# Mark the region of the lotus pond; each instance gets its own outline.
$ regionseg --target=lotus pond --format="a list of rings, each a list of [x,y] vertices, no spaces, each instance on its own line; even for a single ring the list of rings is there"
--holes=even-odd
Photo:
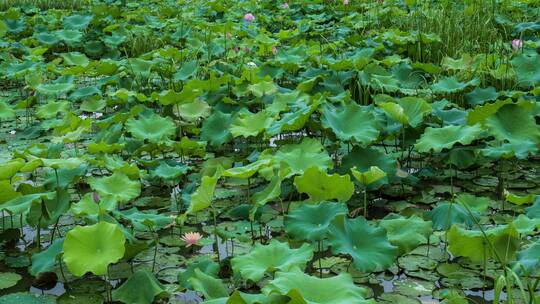
[[[0,5],[0,304],[143,303],[305,304],[408,303],[540,303],[540,1],[532,0],[292,0],[288,2],[264,0],[117,0],[1,0]]]

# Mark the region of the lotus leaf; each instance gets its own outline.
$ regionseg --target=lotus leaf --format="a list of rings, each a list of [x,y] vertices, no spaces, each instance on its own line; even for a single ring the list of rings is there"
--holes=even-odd
[[[318,241],[323,240],[326,236],[327,230],[330,224],[335,217],[340,214],[347,214],[348,210],[345,204],[341,203],[326,202],[322,202],[318,204],[304,204],[289,213],[285,219],[285,231],[296,239],[301,240]]]
[[[156,114],[152,114],[150,115],[141,115],[138,119],[130,118],[126,123],[127,130],[136,138],[142,140],[147,140],[152,143],[158,143],[166,141],[176,133],[176,127],[174,123],[170,118],[166,117],[162,117]]]
[[[3,289],[9,288],[14,286],[23,278],[19,274],[11,272],[0,272],[0,290]]]
[[[313,252],[309,245],[304,244],[299,248],[295,249],[291,249],[287,243],[283,243],[273,239],[268,245],[257,245],[247,254],[233,258],[231,264],[234,271],[241,274],[242,278],[256,282],[262,279],[265,273],[272,273],[276,271],[288,271],[295,267],[303,269],[313,256]]]
[[[337,173],[330,175],[316,167],[311,167],[305,171],[301,176],[296,176],[294,179],[294,184],[300,193],[307,193],[312,201],[317,202],[334,199],[345,202],[350,199],[354,191],[354,185],[351,181],[349,175],[342,176]]]
[[[256,136],[258,135],[269,127],[273,120],[268,113],[264,111],[262,111],[255,113],[240,113],[233,121],[230,127],[231,134],[235,137],[241,136],[245,137]]]
[[[232,115],[218,111],[214,111],[208,118],[204,120],[203,125],[201,131],[201,139],[208,141],[210,145],[217,147],[225,143],[226,143],[232,139],[232,135],[230,131],[230,127],[232,123]]]
[[[461,228],[453,224],[448,233],[448,250],[454,255],[467,257],[474,261],[479,262],[483,261],[484,257],[491,258],[495,258],[499,261],[504,262],[511,260],[514,256],[519,245],[518,233],[513,225],[503,225],[482,231],[478,230],[468,230]]]
[[[392,102],[388,102],[380,103],[379,106],[381,108],[391,117],[403,125],[409,125],[414,128],[418,126],[422,122],[423,118],[426,114],[430,113],[432,109],[430,105],[423,99],[414,97],[405,97],[398,100],[397,103]]]
[[[128,176],[123,173],[119,172],[114,172],[111,176],[98,178],[91,177],[88,182],[93,189],[103,196],[109,196],[115,200],[120,203],[129,201],[139,196],[141,192],[141,185],[139,181],[134,181],[130,180]]]
[[[351,103],[339,109],[332,106],[325,106],[321,120],[323,127],[331,129],[340,140],[349,141],[353,140],[363,145],[367,145],[374,141],[378,138],[379,134],[378,126],[379,122],[369,107],[362,107],[354,103]]]
[[[426,152],[433,151],[437,153],[442,151],[444,149],[451,149],[455,144],[459,143],[463,145],[468,145],[479,137],[483,131],[479,124],[472,126],[448,126],[437,128],[428,127],[422,135],[415,145],[419,152]]]
[[[128,304],[149,304],[153,303],[156,296],[166,293],[164,286],[158,281],[152,273],[142,267],[134,273],[117,289],[112,292],[113,300]]]
[[[121,228],[117,224],[113,224],[105,222],[100,222],[90,226],[77,226],[68,232],[64,241],[63,248],[64,253],[63,258],[70,272],[77,276],[81,276],[88,272],[92,272],[96,275],[103,275],[107,274],[107,266],[118,261],[123,257],[125,249],[125,238]]]
[[[328,230],[329,243],[332,247],[332,252],[336,254],[349,254],[353,259],[353,264],[359,271],[364,272],[381,271],[391,266],[398,252],[398,248],[390,244],[385,229],[372,226],[364,217],[358,217],[354,219],[349,219],[344,215],[337,215],[331,223]]]
[[[267,296],[276,293],[289,296],[293,303],[318,304],[359,304],[376,303],[372,300],[365,300],[366,290],[354,284],[350,275],[346,273],[341,273],[337,276],[323,279],[307,275],[299,269],[295,268],[287,272],[277,272],[275,278],[266,285],[262,290]]]
[[[407,218],[401,217],[391,217],[380,221],[379,225],[385,229],[387,233],[389,242],[393,245],[399,247],[399,253],[402,254],[407,253],[411,251],[421,244],[427,243],[432,231],[432,223],[415,216]]]

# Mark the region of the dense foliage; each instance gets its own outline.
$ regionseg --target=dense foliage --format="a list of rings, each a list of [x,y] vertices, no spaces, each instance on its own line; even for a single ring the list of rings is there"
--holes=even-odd
[[[286,2],[263,0],[183,0],[101,1],[5,0],[0,2],[0,214],[0,303],[256,303],[352,304],[357,303],[540,303],[540,2],[536,0],[301,0]]]

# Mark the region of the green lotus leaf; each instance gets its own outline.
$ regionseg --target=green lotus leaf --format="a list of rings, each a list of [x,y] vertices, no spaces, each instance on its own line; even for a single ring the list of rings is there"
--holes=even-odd
[[[481,106],[477,106],[472,110],[469,111],[467,115],[467,125],[474,125],[479,123],[484,126],[486,119],[490,117],[497,112],[499,108],[503,107],[505,105],[513,103],[512,99],[509,98],[505,100],[498,100],[493,103],[488,103]]]
[[[526,54],[522,53],[512,59],[511,62],[513,67],[516,72],[518,82],[520,86],[527,87],[531,87],[536,85],[540,83],[540,55],[533,53]]]
[[[187,173],[190,168],[189,166],[182,164],[174,165],[170,165],[166,162],[164,161],[159,163],[161,164],[152,171],[152,175],[161,178],[165,180],[169,180],[173,181],[176,180],[182,176]]]
[[[141,192],[141,185],[139,181],[132,181],[128,176],[121,172],[117,171],[112,174],[111,176],[98,178],[92,177],[88,179],[88,183],[92,189],[98,192],[102,196],[110,196],[116,201],[120,203],[129,201],[139,196]]]
[[[144,77],[146,78],[150,76],[154,63],[153,61],[146,60],[138,58],[133,58],[135,59],[129,59],[129,66],[131,70],[131,71],[135,76]]]
[[[204,120],[203,125],[201,129],[201,139],[209,142],[209,144],[213,146],[218,147],[228,142],[232,139],[232,135],[230,129],[233,120],[231,114],[227,114],[220,111],[214,111],[209,117]]]
[[[213,277],[217,278],[220,267],[219,264],[208,258],[203,256],[204,257],[199,258],[194,261],[188,263],[186,269],[178,274],[178,281],[179,285],[187,289],[193,289],[193,287],[189,281],[189,279],[193,277],[196,269],[200,269],[204,273]]]
[[[279,197],[281,193],[281,184],[282,178],[279,174],[275,174],[268,185],[261,191],[253,194],[252,199],[253,205],[254,203],[256,207],[260,207],[273,200]],[[252,208],[250,215],[250,219],[253,220],[257,208]]]
[[[214,277],[206,274],[198,268],[194,270],[194,274],[189,280],[190,284],[192,285],[194,290],[196,290],[200,292],[204,295],[205,299],[209,300],[228,296],[228,290],[220,279]]]
[[[526,235],[531,235],[538,228],[540,228],[540,219],[532,219],[527,216],[523,214],[520,214],[519,216],[512,221],[512,225],[515,227],[519,234],[523,236]]]
[[[33,293],[27,292],[18,292],[5,295],[0,297],[0,304],[11,304],[15,303],[24,304],[56,304],[57,302],[55,296],[44,294],[46,295],[37,295]]]
[[[196,60],[185,62],[184,62],[179,70],[174,74],[173,79],[177,81],[184,81],[193,76],[197,73],[198,68],[198,64]]]
[[[78,169],[84,164],[84,160],[80,158],[71,157],[73,158],[59,159],[52,159],[42,158],[40,159],[43,165],[43,166],[48,167],[54,169],[66,169],[70,170],[73,169]]]
[[[532,194],[530,194],[522,196],[517,195],[505,190],[504,193],[506,201],[510,202],[517,205],[530,204],[531,204],[536,200],[537,196],[538,195]]]
[[[403,125],[409,125],[414,128],[418,126],[422,121],[424,116],[432,111],[431,106],[424,99],[416,97],[406,97],[399,99],[396,103],[392,102],[384,102],[377,105],[384,110],[389,116]]]
[[[312,138],[304,138],[300,144],[291,144],[282,146],[271,158],[278,164],[282,162],[289,166],[291,170],[290,175],[301,174],[309,168],[315,166],[322,170],[327,169],[331,169],[333,165],[332,161],[321,144],[319,140]]]
[[[499,141],[491,143],[494,144],[486,146],[480,150],[481,154],[487,157],[494,159],[498,159],[502,158],[506,159],[515,158],[523,160],[529,158],[530,156],[538,154],[539,150],[538,144],[528,140],[524,140],[520,141],[516,141],[501,143]]]
[[[92,15],[70,15],[72,16],[64,17],[63,20],[63,24],[66,29],[79,30],[83,30],[87,28],[91,21],[92,21],[93,17]]]
[[[458,126],[454,125],[437,128],[427,127],[421,137],[421,138],[417,140],[415,146],[419,152],[426,152],[433,151],[437,153],[441,152],[444,149],[451,149],[455,144],[459,143],[463,145],[468,145],[479,137],[482,132],[481,125],[477,124],[473,126]]]
[[[105,59],[101,58],[96,64],[96,70],[99,74],[104,75],[111,76],[115,74],[119,68],[119,66],[120,66],[118,62],[110,59]]]
[[[167,226],[171,224],[172,220],[169,216],[158,214],[152,211],[142,212],[133,207],[133,208],[126,210],[121,211],[117,213],[120,216],[130,222],[133,228],[139,231],[155,231],[160,230]]]
[[[239,273],[245,279],[257,282],[263,278],[266,273],[273,273],[277,271],[288,271],[295,266],[303,270],[306,265],[313,257],[313,251],[309,245],[304,243],[300,248],[295,249],[291,249],[287,243],[283,243],[273,239],[268,245],[264,245],[258,244],[247,254],[235,257],[231,261],[231,265],[234,272]]]
[[[180,142],[176,142],[174,146],[175,150],[179,155],[184,156],[193,156],[204,157],[206,153],[205,148],[205,142],[201,142],[194,140],[189,139],[189,138],[185,136],[181,138]]]
[[[478,197],[473,195],[469,193],[461,193],[457,195],[455,199],[459,204],[468,206],[471,209],[480,213],[486,212],[492,202],[491,198],[485,197]]]
[[[56,117],[58,113],[64,113],[69,111],[70,105],[68,101],[49,101],[48,103],[39,107],[38,108],[36,112],[36,116],[43,119],[50,119]]]
[[[249,86],[249,89],[255,97],[262,97],[266,95],[271,95],[277,92],[277,86],[273,83],[274,82],[270,80],[268,81],[261,81],[256,83]]]
[[[147,140],[152,143],[159,143],[167,141],[176,134],[176,124],[168,117],[162,117],[153,113],[149,115],[142,115],[137,119],[131,118],[127,120],[126,125],[128,131],[136,138],[142,140]]]
[[[484,229],[485,237],[483,232],[479,230],[469,230],[453,225],[448,232],[448,250],[455,256],[460,256],[467,257],[476,262],[482,262],[484,257],[496,259],[503,262],[513,259],[516,251],[519,247],[520,240],[517,231],[513,225],[502,225],[489,229]]]
[[[265,304],[278,303],[283,298],[279,295],[271,296],[269,297],[263,294],[255,294],[239,292],[238,290],[235,290],[229,297],[219,298],[203,302],[206,304]]]
[[[0,205],[11,200],[16,198],[22,196],[22,194],[14,190],[13,186],[10,182],[9,180],[0,180]]]
[[[234,137],[242,136],[245,137],[256,136],[268,128],[272,124],[273,119],[268,112],[264,111],[260,111],[254,114],[249,112],[241,112],[233,121],[230,127],[230,131]]]
[[[494,101],[498,98],[498,94],[495,88],[493,87],[488,87],[483,89],[477,86],[474,90],[469,93],[465,94],[468,103],[473,106],[479,105],[483,105],[485,102],[490,101]]]
[[[340,214],[347,214],[348,210],[346,205],[342,203],[326,202],[322,202],[318,204],[304,204],[290,212],[288,214],[285,218],[284,223],[286,232],[294,238],[298,240],[318,241],[323,240],[326,236],[329,225],[336,216]]]
[[[81,32],[77,30],[58,30],[53,34],[59,39],[67,43],[68,44],[74,44],[80,42],[81,42],[83,36]]]
[[[344,215],[337,215],[331,223],[328,229],[328,233],[329,243],[332,247],[333,254],[349,254],[353,259],[353,264],[359,271],[364,272],[381,271],[391,266],[398,252],[398,248],[390,244],[385,229],[380,227],[373,227],[364,217],[358,217],[354,219],[349,219]]]
[[[0,120],[7,120],[12,119],[16,117],[16,113],[14,109],[4,101],[0,101]]]
[[[518,104],[508,104],[499,108],[495,114],[487,118],[485,123],[490,133],[498,140],[502,141],[506,140],[510,142],[514,142],[531,141],[537,144],[540,140],[540,130],[536,124],[534,117],[530,115],[531,109]]]
[[[102,99],[97,99],[91,98],[93,99],[87,99],[82,102],[80,108],[80,110],[87,112],[93,113],[94,112],[98,112],[104,109],[107,105],[106,100]],[[69,99],[74,98],[72,99],[77,100],[77,97],[74,97],[72,93]]]
[[[3,289],[9,288],[15,286],[22,278],[22,276],[16,273],[12,272],[0,272],[0,290]]]
[[[41,84],[35,89],[40,93],[46,95],[58,96],[59,95],[66,92],[70,91],[75,88],[75,84],[72,82],[66,82],[64,83],[55,83]]]
[[[188,103],[184,103],[174,108],[177,110],[177,115],[186,121],[190,122],[194,122],[202,118],[206,118],[210,113],[211,109],[209,105],[205,102],[201,100],[197,99],[192,102]]]
[[[25,165],[25,161],[22,159],[15,159],[7,162],[1,163],[0,164],[0,180],[7,180],[11,179],[14,175],[18,173],[21,168]]]
[[[331,175],[327,174],[326,171],[316,167],[312,167],[304,171],[305,172],[300,176],[296,176],[294,179],[294,183],[299,193],[306,193],[312,202],[319,202],[327,200],[337,199],[339,201],[345,202],[349,200],[354,192],[354,185],[351,181],[349,175],[344,175],[342,176],[336,173]]]
[[[0,297],[0,304],[11,304],[15,303],[24,304],[57,304],[56,297],[51,295],[37,295],[33,293],[27,292],[16,292],[18,293],[13,293],[6,295]]]
[[[332,130],[339,139],[346,141],[354,140],[363,145],[367,145],[376,140],[379,135],[378,125],[379,123],[370,107],[362,107],[355,103],[349,103],[348,105],[344,106],[340,109],[332,106],[325,106],[321,120],[322,126]]]
[[[191,196],[191,204],[185,214],[192,214],[205,209],[210,206],[213,198],[216,185],[218,180],[222,174],[222,169],[218,169],[213,176],[203,176],[200,185],[197,189]]]
[[[60,40],[57,36],[57,35],[47,32],[41,32],[39,33],[34,33],[34,36],[39,43],[46,45],[53,45],[57,44]]]
[[[179,104],[183,101],[180,97],[180,93],[178,93],[172,90],[165,90],[159,94],[158,100],[162,105],[166,106],[174,104]]]
[[[319,278],[307,275],[298,268],[295,268],[287,272],[277,272],[275,278],[262,288],[262,292],[269,296],[273,294],[288,295],[291,299],[290,303],[315,304],[374,304],[374,300],[365,300],[366,290],[354,284],[351,276],[347,273],[341,273],[336,276],[328,278]]]
[[[398,247],[400,255],[408,253],[420,245],[428,242],[428,239],[432,232],[432,223],[429,221],[425,221],[417,216],[413,216],[408,218],[397,216],[392,217],[388,216],[379,222],[379,225],[385,229],[387,233],[389,242],[393,245]]]
[[[223,172],[223,176],[226,177],[232,177],[245,179],[249,178],[259,171],[262,167],[268,166],[271,162],[269,159],[262,159],[264,160],[259,160],[244,166],[235,167],[228,169]]]
[[[55,239],[53,243],[45,250],[38,253],[34,253],[31,258],[32,265],[29,269],[31,274],[35,276],[43,272],[48,272],[53,271],[56,264],[58,256],[62,253],[63,248],[64,238]]]
[[[125,249],[125,238],[121,228],[117,224],[113,224],[105,222],[101,222],[88,226],[76,226],[66,234],[63,246],[64,253],[63,258],[70,272],[77,276],[81,276],[88,272],[98,275],[103,275],[107,274],[107,268],[110,264],[115,263],[123,257]]]
[[[369,187],[370,188],[375,188],[385,183],[396,175],[397,165],[395,157],[385,153],[382,149],[378,149],[374,147],[363,148],[359,147],[354,147],[350,153],[343,157],[339,171],[342,174],[349,173],[351,169],[356,167],[356,170],[363,172],[369,171],[374,166],[379,168],[383,171],[387,173],[387,178],[383,178]]]
[[[417,71],[411,67],[408,63],[404,62],[400,62],[391,68],[393,78],[399,81],[400,88],[411,89],[416,89],[423,81],[422,74]]]
[[[537,198],[533,204],[533,205],[525,209],[526,213],[526,214],[529,218],[533,218],[536,219],[540,218],[540,196],[537,196]]]
[[[445,202],[440,204],[427,213],[428,217],[432,220],[433,224],[433,229],[438,230],[446,230],[450,228],[453,224],[464,224],[471,228],[474,224],[474,217],[478,220],[480,219],[480,215],[477,210],[472,209],[472,216],[465,207],[458,203],[451,203]],[[468,202],[466,206],[469,206]]]
[[[383,171],[379,168],[375,166],[371,166],[368,171],[362,172],[358,171],[354,166],[351,170],[351,172],[358,182],[365,187],[367,187],[372,184],[386,177],[387,176],[386,172]]]
[[[441,79],[436,83],[432,85],[431,89],[432,89],[434,93],[443,93],[447,94],[452,93],[456,93],[464,90],[470,86],[475,86],[479,84],[479,79],[475,78],[467,82],[461,82],[457,80],[453,75],[449,77],[445,77]]]
[[[4,37],[7,33],[9,28],[8,27],[4,21],[0,21],[0,37]]]
[[[519,274],[523,269],[527,273],[531,273],[536,270],[537,270],[540,263],[540,240],[536,240],[536,242],[532,243],[528,247],[517,252],[517,265],[514,266],[514,270]]]
[[[297,105],[297,109],[291,109],[291,111],[283,114],[280,120],[274,122],[267,130],[266,135],[269,137],[274,136],[283,132],[291,132],[300,130],[304,127],[311,115],[317,108],[320,104],[317,102],[310,105],[303,104]]]
[[[127,279],[119,288],[115,289],[112,293],[113,300],[128,304],[149,304],[154,303],[154,297],[167,293],[164,286],[159,282],[151,272],[144,268],[140,268]]]
[[[65,64],[71,66],[79,66],[84,67],[88,66],[90,62],[88,58],[87,58],[85,54],[78,52],[71,52],[69,53],[65,53],[61,54]]]
[[[56,192],[46,192],[42,193],[34,193],[16,197],[0,205],[0,210],[4,210],[8,212],[12,215],[27,214],[30,210],[33,204],[41,204],[44,199],[50,199],[55,198]]]

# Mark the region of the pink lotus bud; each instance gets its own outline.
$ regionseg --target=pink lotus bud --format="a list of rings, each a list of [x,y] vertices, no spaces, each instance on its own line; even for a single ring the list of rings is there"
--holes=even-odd
[[[277,50],[277,46],[272,46],[272,54],[275,55],[276,55],[278,48]]]
[[[251,13],[246,13],[244,16],[244,20],[250,22],[254,20],[255,18],[253,14]]]
[[[282,4],[282,8],[284,9],[288,9],[289,8],[289,4],[286,2]]]
[[[349,0],[343,0],[343,5],[348,5],[349,4]]]
[[[99,203],[100,201],[100,197],[98,193],[97,192],[93,192],[92,195],[92,197],[95,203]]]
[[[522,48],[523,44],[522,40],[520,39],[513,39],[511,45],[512,43],[512,48],[516,51]]]
[[[227,32],[226,35],[226,37],[230,39],[231,37],[232,39],[232,34],[229,32]]]

